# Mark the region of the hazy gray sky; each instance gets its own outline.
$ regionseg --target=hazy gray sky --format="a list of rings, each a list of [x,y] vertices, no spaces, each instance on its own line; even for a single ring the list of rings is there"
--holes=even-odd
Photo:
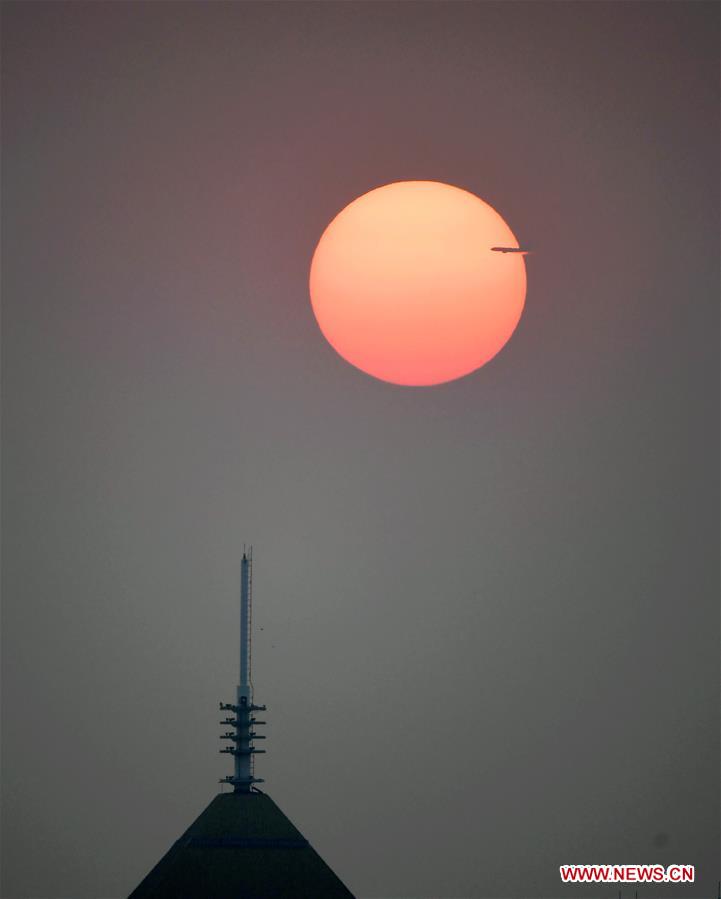
[[[126,895],[213,797],[230,766],[219,753],[217,701],[232,699],[237,673],[239,555],[244,540],[255,544],[254,677],[257,698],[268,703],[267,753],[256,766],[269,794],[359,897],[544,897],[615,895],[615,889],[561,887],[557,866],[575,862],[693,863],[697,885],[653,890],[653,896],[709,897],[719,877],[718,314],[719,5],[712,3],[298,3],[6,3],[3,12],[4,527],[3,532],[3,898],[101,899]],[[489,365],[463,380],[431,389],[396,388],[362,374],[336,356],[315,325],[306,288],[310,257],[324,226],[346,203],[375,186],[403,179],[434,179],[470,189],[498,209],[522,242],[533,244],[526,311],[510,343]]]

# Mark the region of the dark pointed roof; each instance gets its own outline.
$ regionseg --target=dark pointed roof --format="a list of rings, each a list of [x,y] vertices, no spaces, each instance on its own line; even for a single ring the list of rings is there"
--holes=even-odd
[[[354,899],[350,892],[271,799],[261,792],[219,794],[130,895],[130,899],[263,899]]]

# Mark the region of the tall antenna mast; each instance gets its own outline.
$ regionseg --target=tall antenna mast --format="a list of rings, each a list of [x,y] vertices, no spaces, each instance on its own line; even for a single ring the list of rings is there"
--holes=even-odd
[[[234,755],[234,774],[222,778],[219,782],[233,784],[235,793],[249,793],[254,783],[263,782],[263,779],[255,777],[253,760],[254,754],[266,752],[253,746],[253,740],[266,738],[255,733],[254,726],[266,724],[252,716],[253,711],[266,711],[266,705],[253,705],[253,690],[251,676],[251,631],[252,609],[252,547],[248,553],[243,552],[240,575],[240,671],[235,704],[220,703],[220,709],[234,712],[235,717],[222,720],[220,724],[233,726],[235,730],[222,733],[220,739],[230,741],[234,744],[222,748],[219,752]]]
[[[251,586],[252,552],[251,548],[249,558],[244,551],[241,563],[240,610],[240,661],[239,688],[246,687],[252,689],[250,677],[251,647]]]

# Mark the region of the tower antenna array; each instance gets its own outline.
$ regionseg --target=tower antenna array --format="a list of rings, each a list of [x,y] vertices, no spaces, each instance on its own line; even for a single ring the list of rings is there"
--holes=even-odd
[[[233,731],[224,732],[219,739],[230,741],[232,745],[226,746],[219,751],[234,756],[234,774],[221,778],[220,782],[233,784],[235,793],[250,793],[253,784],[263,782],[263,779],[254,777],[254,755],[266,751],[254,748],[253,741],[266,738],[256,733],[254,727],[266,724],[252,716],[255,711],[266,711],[266,706],[253,704],[253,691],[251,674],[252,571],[252,547],[248,552],[244,550],[241,562],[240,619],[240,671],[235,704],[220,703],[220,709],[233,712],[234,716],[222,720],[220,724],[234,727]]]

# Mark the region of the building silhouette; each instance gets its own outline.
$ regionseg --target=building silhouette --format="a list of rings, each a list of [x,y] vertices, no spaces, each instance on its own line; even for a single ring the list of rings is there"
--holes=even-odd
[[[252,555],[244,552],[241,564],[240,676],[234,703],[220,703],[220,709],[231,714],[220,722],[228,728],[220,737],[228,743],[220,751],[233,757],[234,773],[220,780],[233,786],[233,792],[218,794],[130,895],[130,899],[354,899],[351,893],[268,795],[255,786],[263,780],[254,776],[254,756],[265,751],[255,748],[255,740],[264,739],[255,729],[265,724],[254,715],[266,708],[253,703],[251,665]]]

